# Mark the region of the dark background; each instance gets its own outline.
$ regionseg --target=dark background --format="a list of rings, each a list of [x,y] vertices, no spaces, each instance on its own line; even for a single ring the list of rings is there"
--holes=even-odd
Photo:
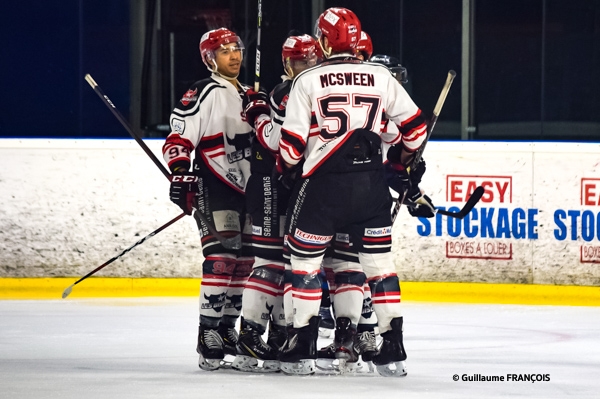
[[[35,1],[11,3],[0,15],[1,51],[0,137],[130,137],[83,79],[85,73],[90,73],[117,107],[143,135],[150,137],[164,136],[170,110],[192,82],[210,75],[199,56],[198,43],[201,36],[213,23],[225,25],[238,33],[246,44],[245,65],[239,79],[247,83],[253,83],[256,33],[256,0],[129,0],[62,0],[58,2]],[[473,111],[474,139],[600,141],[600,0],[475,0],[474,31],[474,92]],[[446,102],[436,132],[436,138],[460,139],[462,0],[355,0],[351,1],[324,1],[324,7],[343,6],[354,10],[373,40],[375,52],[397,56],[409,71],[408,92],[427,114],[433,109],[448,70],[453,69],[459,73]],[[263,12],[261,84],[269,89],[279,82],[282,71],[280,49],[290,28],[313,34],[311,1],[263,0]],[[144,24],[139,28],[132,22],[141,16]]]

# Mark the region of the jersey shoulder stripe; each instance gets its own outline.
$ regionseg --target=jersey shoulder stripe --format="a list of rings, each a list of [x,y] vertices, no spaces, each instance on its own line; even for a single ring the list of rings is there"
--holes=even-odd
[[[172,111],[174,114],[183,118],[196,114],[199,110],[199,108],[202,103],[214,89],[223,88],[221,89],[226,89],[226,88],[211,78],[207,78],[194,83]]]

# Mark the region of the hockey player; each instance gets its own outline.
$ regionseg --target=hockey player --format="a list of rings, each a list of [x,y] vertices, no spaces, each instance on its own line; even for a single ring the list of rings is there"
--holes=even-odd
[[[244,46],[240,38],[233,32],[223,27],[204,33],[199,44],[202,61],[212,73],[209,78],[194,83],[181,99],[170,116],[171,131],[163,147],[163,155],[173,175],[170,191],[170,199],[190,215],[195,210],[201,212],[221,236],[230,237],[242,234],[245,225],[245,199],[244,192],[250,171],[251,126],[239,117],[242,107],[242,93],[249,88],[237,80],[243,57]],[[225,354],[234,355],[237,336],[235,325],[240,313],[242,304],[242,290],[253,266],[249,245],[243,245],[241,250],[226,248],[200,219],[198,225],[204,257],[200,295],[200,314],[197,350],[199,354],[199,368],[206,370],[214,370],[220,367]],[[242,244],[246,244],[246,239],[242,236]],[[191,156],[194,152],[193,166]]]
[[[318,351],[317,356],[319,360],[316,365],[320,368],[331,369],[333,359],[338,358],[342,363],[338,365],[345,368],[343,371],[358,371],[358,355],[365,362],[370,362],[377,351],[375,328],[377,324],[377,319],[372,307],[372,300],[369,284],[364,280],[362,297],[355,285],[347,281],[357,273],[362,273],[362,268],[359,263],[358,253],[351,241],[348,233],[337,232],[330,246],[326,251],[323,264],[329,290],[323,290],[322,302],[320,311],[321,321],[319,333],[323,327],[323,315],[328,315],[328,310],[323,309],[323,303],[332,302],[336,323],[342,330],[348,323],[356,327],[356,339],[350,339],[341,331],[334,338],[334,342]],[[360,38],[355,48],[356,57],[361,60],[367,60],[371,57],[373,50],[371,38],[365,31],[361,31]],[[361,314],[351,314],[358,309],[358,301],[362,301]]]
[[[268,99],[264,93],[257,93],[252,90],[247,91],[245,97],[245,106],[242,115],[256,130],[256,139],[252,145],[251,174],[246,190],[248,211],[252,221],[252,247],[255,258],[254,266],[243,295],[243,320],[237,347],[237,356],[231,367],[244,371],[279,371],[279,351],[286,338],[286,319],[283,312],[283,296],[285,263],[283,257],[284,226],[286,211],[290,196],[289,182],[272,178],[281,135],[281,126],[285,119],[288,96],[293,78],[301,72],[317,64],[320,53],[315,40],[308,35],[295,35],[287,38],[282,47],[282,60],[285,73],[282,77],[283,81],[274,88]],[[260,337],[265,333],[269,319],[271,320],[267,344]],[[258,360],[262,360],[262,367],[258,366]]]
[[[308,374],[313,373],[318,329],[318,315],[321,296],[319,269],[325,251],[336,231],[347,231],[359,252],[360,263],[370,285],[383,346],[373,360],[381,375],[398,376],[406,374],[403,363],[406,358],[403,343],[399,283],[391,255],[391,196],[384,178],[381,145],[382,140],[397,148],[391,161],[399,171],[405,170],[426,137],[426,122],[422,113],[388,69],[381,65],[360,62],[355,56],[355,48],[361,33],[360,21],[352,11],[342,8],[329,8],[318,18],[316,35],[326,59],[322,64],[299,75],[293,84],[288,105],[288,116],[282,128],[278,165],[283,176],[301,170],[302,178],[295,186],[286,222],[287,241],[291,255],[294,317],[294,329],[280,357],[282,370],[287,373]],[[346,283],[361,292],[365,275],[358,273],[348,274]],[[398,133],[382,132],[382,120],[391,119],[400,128]],[[341,340],[352,336],[353,324],[335,329]]]

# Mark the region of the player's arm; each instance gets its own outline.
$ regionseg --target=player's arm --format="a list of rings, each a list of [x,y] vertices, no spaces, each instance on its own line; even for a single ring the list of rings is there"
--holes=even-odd
[[[310,100],[300,84],[294,84],[290,92],[286,113],[286,118],[281,129],[281,138],[279,142],[280,156],[282,160],[286,165],[290,166],[298,164],[302,159],[306,148],[312,117],[312,111],[310,105]]]

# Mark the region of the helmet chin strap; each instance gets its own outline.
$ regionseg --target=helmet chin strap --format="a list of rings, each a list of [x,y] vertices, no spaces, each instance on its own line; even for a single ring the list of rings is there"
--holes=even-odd
[[[332,47],[329,47],[327,50],[323,42],[325,41],[324,37],[320,37],[318,41],[319,45],[321,48],[323,52],[324,57],[326,58],[330,58],[332,51]]]

